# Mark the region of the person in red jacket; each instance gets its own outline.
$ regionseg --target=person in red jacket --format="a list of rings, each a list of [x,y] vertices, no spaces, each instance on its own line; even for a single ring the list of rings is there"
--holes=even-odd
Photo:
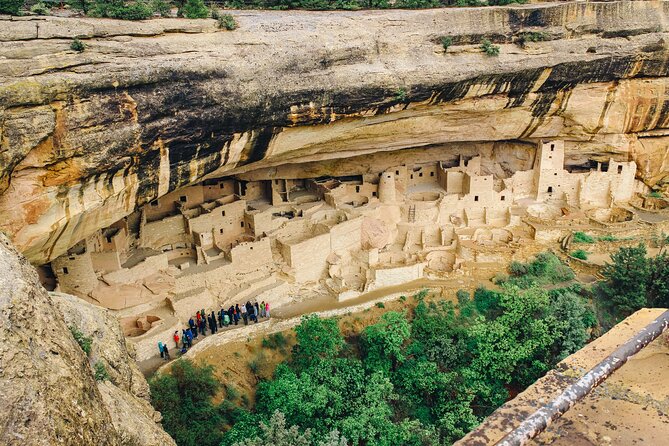
[[[179,348],[179,342],[180,338],[178,332],[179,331],[175,331],[173,337],[174,340],[177,348]]]

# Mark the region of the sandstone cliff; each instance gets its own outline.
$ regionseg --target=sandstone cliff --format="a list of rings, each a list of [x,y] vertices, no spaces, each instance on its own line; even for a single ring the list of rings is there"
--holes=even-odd
[[[52,445],[59,444],[88,446],[92,445],[157,446],[175,444],[156,422],[160,417],[148,403],[148,385],[128,351],[119,324],[104,310],[85,303],[71,296],[61,295],[49,296],[40,284],[33,268],[10,244],[6,237],[0,235],[0,417],[0,445]],[[89,359],[72,336],[67,326],[75,326],[93,340]],[[99,361],[104,364],[110,376],[110,381],[95,382],[90,365]]]
[[[668,1],[623,1],[600,3],[569,2],[493,8],[464,8],[415,11],[301,12],[235,12],[240,28],[231,32],[217,29],[213,20],[194,21],[170,19],[133,23],[89,19],[25,18],[0,20],[0,192],[0,227],[34,264],[53,259],[82,238],[132,212],[138,206],[203,177],[262,170],[270,179],[283,164],[320,161],[321,170],[331,169],[333,160],[382,151],[503,141],[510,145],[542,138],[567,139],[568,156],[578,159],[634,158],[639,167],[638,176],[650,185],[665,184],[669,177],[668,43]],[[487,57],[478,46],[484,35],[502,47],[499,57]],[[88,47],[81,54],[71,51],[68,44],[79,35]],[[541,41],[520,43],[530,32],[540,33]],[[449,35],[454,43],[444,52],[439,37]]]

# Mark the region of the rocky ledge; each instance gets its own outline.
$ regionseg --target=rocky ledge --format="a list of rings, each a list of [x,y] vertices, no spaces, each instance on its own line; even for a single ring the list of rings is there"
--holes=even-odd
[[[39,283],[35,269],[11,245],[5,236],[0,235],[0,366],[0,445],[74,445],[168,446],[176,444],[159,424],[161,417],[150,405],[148,385],[127,348],[119,323],[105,310],[86,303],[75,297],[61,294],[50,296]],[[68,327],[74,327],[93,341],[88,357],[74,339]],[[109,379],[95,381],[92,364],[103,364]]]
[[[276,167],[290,163],[323,162],[382,151],[465,143],[524,142],[546,137],[566,140],[568,157],[608,160],[610,156],[637,161],[639,178],[654,187],[669,181],[668,18],[669,1],[624,1],[601,3],[569,2],[488,8],[461,8],[414,11],[303,12],[246,11],[233,13],[240,27],[234,31],[219,30],[213,20],[158,20],[136,23],[89,19],[38,18],[0,19],[0,158],[0,228],[33,263],[48,262],[100,227],[105,227],[159,196],[210,175],[230,175],[262,169],[270,179]],[[500,46],[499,57],[486,56],[479,47],[483,37]],[[87,49],[79,53],[69,49],[72,37],[81,38]],[[440,37],[449,35],[451,44],[445,51]]]

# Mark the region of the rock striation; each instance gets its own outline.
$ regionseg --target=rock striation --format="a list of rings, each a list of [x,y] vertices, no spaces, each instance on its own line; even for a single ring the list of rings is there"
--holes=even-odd
[[[173,441],[157,422],[161,417],[151,407],[148,401],[148,386],[127,349],[119,324],[104,310],[67,295],[49,295],[40,284],[33,268],[11,245],[6,237],[0,235],[0,378],[0,445],[121,445],[125,446],[146,445],[175,445]],[[68,326],[76,326],[84,335],[93,337],[90,358],[84,353],[71,334]],[[110,381],[95,382],[90,364],[100,361],[104,365],[110,376]]]
[[[668,1],[548,3],[494,8],[462,8],[415,11],[301,12],[247,11],[234,13],[240,28],[231,32],[217,29],[213,20],[194,21],[170,19],[134,23],[89,19],[39,18],[0,19],[0,137],[0,228],[33,263],[40,264],[56,258],[80,240],[160,196],[209,176],[262,173],[270,180],[282,166],[318,162],[321,170],[337,169],[336,160],[397,150],[497,143],[519,147],[542,138],[566,140],[567,156],[577,160],[616,158],[637,163],[637,176],[650,186],[661,186],[669,180],[668,24]],[[501,48],[499,57],[487,57],[479,47],[485,37]],[[79,54],[68,48],[74,36],[82,37],[87,49]],[[360,174],[365,165],[350,163],[342,174]],[[440,37],[450,36],[452,44],[444,51]]]

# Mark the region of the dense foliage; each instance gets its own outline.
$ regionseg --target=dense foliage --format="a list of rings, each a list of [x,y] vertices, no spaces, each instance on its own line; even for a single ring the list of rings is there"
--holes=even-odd
[[[528,263],[511,263],[508,277],[500,281],[500,288],[493,290],[481,287],[472,294],[462,290],[457,293],[457,305],[444,300],[436,301],[420,292],[404,312],[388,311],[358,334],[344,338],[336,320],[306,316],[295,330],[296,342],[289,360],[279,365],[270,379],[258,382],[255,404],[245,401],[231,385],[225,385],[227,399],[217,406],[210,402],[220,385],[209,367],[198,367],[187,361],[176,362],[170,375],[162,375],[151,382],[153,403],[164,415],[164,426],[180,445],[245,446],[285,445],[310,446],[378,445],[437,446],[458,440],[517,391],[521,391],[571,353],[584,346],[598,322],[588,300],[593,295],[574,280],[574,273],[552,253],[542,253]],[[649,258],[645,246],[621,248],[603,270],[606,280],[593,288],[598,301],[604,300],[621,316],[644,306],[669,306],[669,257],[665,252]],[[265,348],[288,350],[285,336],[276,333],[263,340]]]
[[[516,272],[499,290],[478,289],[472,297],[465,291],[457,293],[458,303],[431,300],[423,293],[414,297],[415,306],[402,312],[388,311],[358,335],[344,339],[336,320],[306,316],[295,330],[296,342],[290,360],[278,366],[272,378],[258,384],[254,411],[239,407],[227,401],[216,407],[209,402],[218,385],[209,368],[198,368],[187,362],[178,362],[171,375],[162,376],[151,383],[156,409],[163,411],[165,429],[182,445],[213,444],[246,446],[294,444],[307,446],[340,445],[418,446],[448,444],[463,436],[509,397],[509,391],[521,391],[567,355],[583,347],[595,318],[579,286],[570,284],[573,273],[551,254],[543,254],[531,263],[515,265],[525,273]],[[548,291],[537,285],[567,282]],[[281,340],[267,338],[267,345],[281,344]]]
[[[633,247],[622,247],[611,256],[612,262],[603,267],[602,274],[606,279],[597,288],[598,294],[603,304],[619,319],[624,317],[643,307],[669,307],[669,255],[665,252],[661,252],[654,257],[648,257],[646,248],[643,244]]]
[[[162,374],[150,381],[152,402],[156,410],[160,411],[163,417],[163,425],[165,429],[175,440],[179,446],[219,446],[222,438],[223,417],[219,414],[220,409],[211,403],[211,399],[215,394],[220,385],[213,373],[212,368],[197,366],[186,360],[178,360],[173,364],[170,374]]]

